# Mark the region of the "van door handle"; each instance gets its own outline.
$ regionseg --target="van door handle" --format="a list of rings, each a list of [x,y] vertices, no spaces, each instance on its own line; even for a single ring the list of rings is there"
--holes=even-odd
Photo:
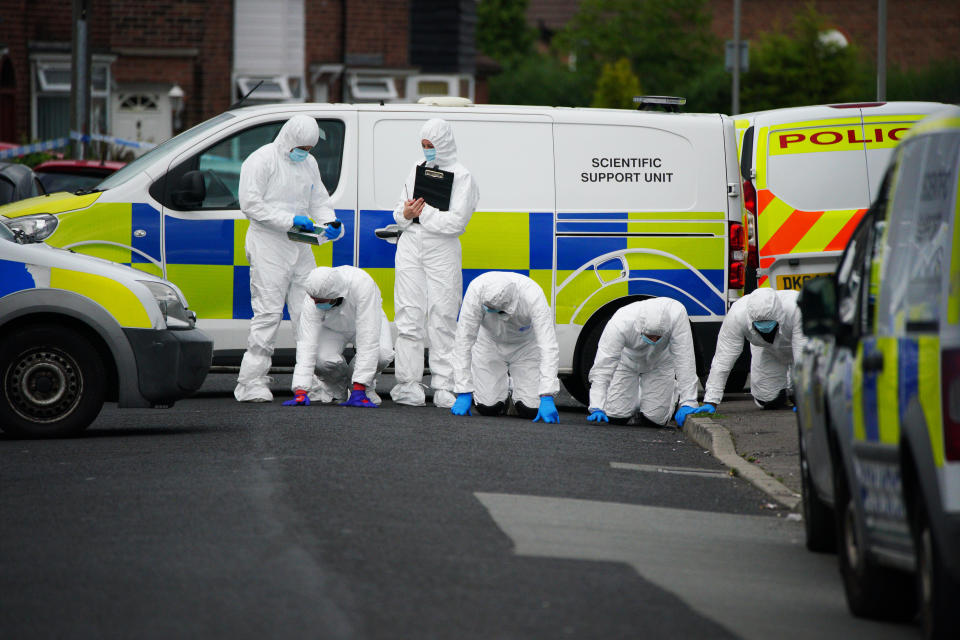
[[[739,185],[736,183],[727,183],[727,197],[734,198],[739,197]]]
[[[864,371],[873,372],[880,372],[883,370],[884,362],[884,357],[882,352],[873,352],[863,358],[863,367]]]

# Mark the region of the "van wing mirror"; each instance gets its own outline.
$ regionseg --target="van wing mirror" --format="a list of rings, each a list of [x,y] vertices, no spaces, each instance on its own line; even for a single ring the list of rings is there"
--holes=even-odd
[[[206,195],[206,189],[204,180],[203,171],[196,170],[187,172],[180,177],[177,190],[173,191],[171,195],[171,199],[174,206],[181,210],[189,210],[201,208]]]
[[[837,289],[835,277],[831,275],[813,278],[805,282],[797,302],[801,312],[802,320],[802,330],[806,336],[821,336],[836,335],[838,330]]]

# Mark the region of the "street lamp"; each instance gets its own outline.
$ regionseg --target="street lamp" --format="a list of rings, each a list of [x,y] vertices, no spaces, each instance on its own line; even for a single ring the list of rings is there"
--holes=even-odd
[[[181,115],[183,110],[184,96],[185,94],[182,88],[176,83],[168,92],[168,96],[170,103],[173,119],[173,134],[177,133],[181,127]]]

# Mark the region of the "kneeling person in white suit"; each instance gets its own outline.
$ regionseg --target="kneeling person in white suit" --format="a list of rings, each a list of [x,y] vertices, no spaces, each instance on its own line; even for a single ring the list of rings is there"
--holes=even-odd
[[[559,392],[558,368],[559,352],[553,317],[541,287],[527,276],[507,272],[487,272],[473,280],[466,291],[457,326],[453,352],[454,390],[458,395],[451,410],[454,415],[471,415],[471,403],[475,398],[478,411],[484,415],[500,415],[505,409],[512,380],[514,406],[519,416],[549,423],[560,422],[553,396]]]
[[[362,270],[351,266],[317,267],[306,279],[307,296],[299,325],[296,365],[292,382],[295,397],[283,405],[309,405],[311,400],[328,403],[345,398],[351,383],[349,398],[342,406],[374,407],[381,404],[375,390],[378,374],[393,360],[393,345],[388,321],[382,309],[381,294],[374,280]],[[353,343],[357,352],[350,367],[342,355],[347,342]],[[319,385],[314,382],[314,370],[319,374]]]
[[[669,298],[661,297],[632,303],[616,311],[603,330],[594,363],[589,374],[590,389],[588,421],[625,424],[637,413],[641,424],[649,426],[663,426],[669,421],[679,399],[680,405],[675,417],[681,426],[686,416],[697,408],[697,377],[693,342],[687,313],[682,303]]]

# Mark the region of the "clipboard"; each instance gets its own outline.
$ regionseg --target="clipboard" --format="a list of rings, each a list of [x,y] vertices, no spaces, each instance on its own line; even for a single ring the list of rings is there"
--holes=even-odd
[[[416,166],[416,176],[414,188],[413,200],[422,197],[426,203],[441,211],[448,211],[449,209],[454,177],[455,173],[435,168],[428,168],[425,162]]]

